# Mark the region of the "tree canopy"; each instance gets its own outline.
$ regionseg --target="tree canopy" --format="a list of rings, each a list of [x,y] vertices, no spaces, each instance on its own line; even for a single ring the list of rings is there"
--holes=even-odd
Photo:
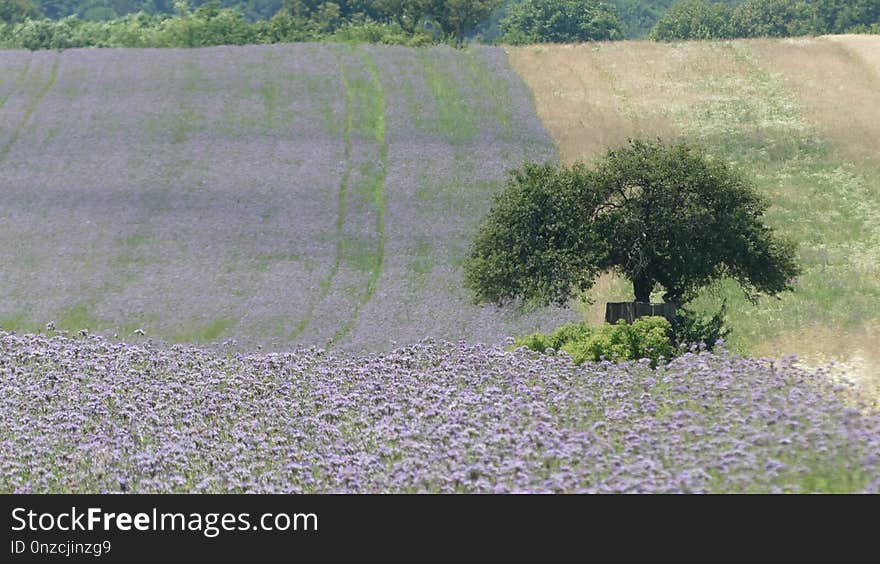
[[[666,301],[682,305],[694,298],[699,290],[719,278],[733,278],[752,301],[762,294],[774,295],[792,289],[791,281],[799,272],[793,244],[777,236],[761,219],[768,205],[744,176],[725,163],[712,158],[690,144],[635,140],[621,148],[612,150],[592,168],[580,162],[570,167],[528,163],[511,173],[505,188],[498,196],[478,232],[465,265],[465,283],[478,301],[502,304],[513,301],[564,305],[575,293],[589,290],[600,272],[618,271],[632,281],[636,301],[649,301],[651,293],[659,283]]]

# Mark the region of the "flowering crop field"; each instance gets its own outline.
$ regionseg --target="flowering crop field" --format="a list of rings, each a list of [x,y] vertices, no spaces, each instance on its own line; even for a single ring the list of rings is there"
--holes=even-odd
[[[62,52],[0,52],[0,492],[880,492],[880,417],[833,380],[831,369],[805,370],[791,358],[775,361],[693,351],[653,371],[646,362],[572,364],[570,357],[504,350],[506,336],[548,331],[578,315],[555,309],[526,313],[473,306],[461,286],[461,263],[475,229],[508,170],[527,160],[556,159],[555,146],[536,115],[528,89],[512,71],[503,50],[302,44],[177,50],[73,50]]]
[[[880,418],[844,405],[824,374],[801,370],[787,361],[776,364],[724,354],[688,353],[656,371],[641,363],[587,363],[577,367],[566,356],[542,356],[523,350],[508,352],[498,346],[420,342],[385,353],[356,356],[310,347],[287,353],[231,354],[190,346],[127,345],[91,336],[77,339],[0,333],[0,491],[15,492],[806,492],[878,491],[880,484]]]
[[[286,348],[295,343],[381,351],[426,337],[499,343],[505,336],[550,328],[575,314],[552,311],[523,315],[472,306],[461,286],[460,264],[474,230],[508,169],[526,160],[556,158],[553,143],[535,115],[530,95],[499,49],[409,49],[396,47],[301,44],[177,50],[71,50],[60,53],[0,51],[0,329],[35,332],[51,321],[58,329],[94,331],[133,339],[132,332],[174,342],[216,342],[236,339],[241,345]]]

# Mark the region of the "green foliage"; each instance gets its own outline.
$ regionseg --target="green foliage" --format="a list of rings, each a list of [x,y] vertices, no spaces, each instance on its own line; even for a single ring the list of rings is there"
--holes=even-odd
[[[438,23],[445,34],[454,38],[457,45],[462,45],[466,34],[470,33],[476,26],[487,18],[492,11],[500,4],[502,0],[425,0],[426,4],[425,14]]]
[[[725,326],[726,304],[723,304],[720,310],[714,314],[708,315],[684,308],[678,308],[675,318],[672,324],[673,341],[676,346],[687,348],[696,345],[706,349],[712,351],[718,342],[724,340],[732,331]]]
[[[268,37],[296,40],[322,40],[346,26],[345,35],[370,37],[376,35],[377,26],[394,24],[404,31],[403,37],[396,31],[380,31],[380,42],[385,42],[420,43],[425,36],[453,41],[460,44],[476,30],[480,39],[493,42],[505,35],[504,41],[510,43],[577,41],[645,37],[650,30],[653,38],[663,40],[706,39],[836,33],[878,33],[880,29],[880,0],[691,0],[606,0],[607,5],[595,0],[220,0],[219,8],[233,10],[255,26],[254,32],[266,42]],[[137,12],[159,17],[190,15],[190,10],[179,11],[176,0],[0,0],[0,23],[18,23],[44,15],[56,20],[72,16],[88,22],[114,21]],[[283,23],[284,33],[279,33],[279,21],[270,26],[266,22],[279,14],[290,20]],[[217,0],[192,0],[193,7],[197,8]],[[507,30],[502,30],[502,21],[512,18]]]
[[[650,38],[654,40],[667,41],[690,39],[713,39],[730,37],[732,33],[730,27],[732,12],[728,5],[713,3],[708,0],[679,0],[659,19],[651,31]]]
[[[238,45],[262,42],[257,27],[245,21],[239,12],[227,9],[219,9],[217,4],[209,4],[191,13],[177,17],[151,16],[142,13],[128,16],[109,22],[88,22],[71,17],[60,20],[29,20],[6,29],[0,41],[10,46],[32,50],[45,49],[61,49],[87,47],[197,47],[215,45]]]
[[[668,360],[675,356],[676,350],[670,338],[672,327],[664,317],[642,317],[630,325],[621,320],[617,325],[605,324],[597,328],[592,328],[583,323],[575,323],[564,325],[549,335],[536,333],[515,341],[515,347],[524,346],[532,350],[544,353],[551,349],[565,352],[571,356],[573,361],[578,364],[588,361],[597,362],[604,359],[615,362],[647,358],[651,360],[651,366],[655,367],[663,359]]]
[[[803,35],[810,32],[809,6],[801,0],[748,0],[733,10],[732,17],[732,35],[736,37],[783,37]]]
[[[552,333],[548,345],[557,350],[561,350],[566,343],[584,342],[590,339],[591,333],[591,328],[584,323],[570,323],[560,327]]]
[[[90,42],[96,39],[83,33],[83,28],[87,27],[84,22],[71,18],[67,18],[57,21],[45,19],[41,20],[28,20],[14,26],[5,28],[4,31],[8,33],[9,38],[4,37],[3,43],[8,45],[32,50],[43,49],[61,49],[90,46]]]
[[[599,266],[604,270],[616,268],[633,281],[636,301],[650,302],[650,294],[658,282],[665,290],[664,301],[682,305],[693,299],[699,290],[717,279],[728,277],[737,281],[749,299],[754,301],[760,293],[773,295],[792,289],[789,282],[800,272],[793,244],[777,237],[761,220],[768,205],[744,176],[724,162],[710,158],[701,150],[685,143],[666,145],[659,141],[635,141],[624,148],[610,151],[597,167],[593,179],[598,204],[593,214],[593,222],[598,238],[609,245],[609,251]]]
[[[408,33],[412,33],[422,26],[426,15],[426,5],[425,0],[373,0],[371,5],[376,12],[375,17],[380,20],[392,22]]]
[[[525,0],[510,7],[508,15],[500,23],[502,35],[501,42],[516,44],[551,42],[559,43],[622,39],[623,35],[622,23],[612,7],[597,0]]]
[[[679,0],[658,21],[651,33],[651,38],[658,40],[709,39],[759,37],[779,37],[860,32],[876,32],[880,25],[880,0],[747,0],[732,9],[722,4],[713,4],[707,0]]]
[[[22,22],[26,20],[39,17],[40,12],[36,4],[31,0],[0,0],[0,23],[14,24]]]
[[[598,264],[604,251],[588,219],[595,208],[594,196],[588,188],[591,174],[584,165],[578,164],[570,168],[528,163],[518,169],[511,171],[504,191],[496,196],[494,203],[476,237],[464,270],[464,285],[474,292],[477,301],[503,304],[520,299],[540,305],[551,303],[565,304],[573,293],[589,289],[599,271]]]
[[[193,13],[163,20],[158,27],[156,35],[156,47],[196,47],[216,45],[243,45],[257,42],[256,28],[246,21],[241,13],[230,9],[221,9],[219,2],[215,0],[201,6]]]
[[[515,346],[518,347],[524,346],[532,350],[543,353],[549,348],[557,349],[556,347],[552,347],[550,343],[550,336],[542,333],[535,333],[526,337],[516,340]]]
[[[438,42],[441,38],[431,33],[423,26],[407,30],[397,23],[377,21],[361,17],[345,21],[337,17],[339,6],[333,3],[321,3],[316,9],[312,18],[304,18],[283,10],[269,21],[248,22],[240,11],[222,7],[216,0],[202,5],[193,12],[185,2],[175,3],[176,16],[150,15],[143,12],[104,22],[85,21],[77,18],[26,20],[14,25],[0,26],[0,45],[9,48],[21,48],[33,50],[90,47],[199,47],[217,45],[261,44],[306,41],[333,41],[359,43],[377,43],[419,46]]]
[[[418,28],[411,32],[406,31],[398,23],[382,23],[368,20],[361,23],[346,23],[329,35],[328,39],[335,41],[351,43],[367,43],[403,45],[413,47],[429,45],[438,42],[436,38],[426,30],[422,28]]]
[[[609,0],[614,5],[624,27],[627,38],[641,38],[646,37],[654,25],[672,4],[674,0],[655,0],[651,1],[641,0]]]
[[[812,32],[818,34],[832,34],[849,33],[855,31],[879,33],[880,29],[880,0],[814,0],[810,5],[810,10],[806,13],[812,20]]]
[[[792,288],[789,281],[800,272],[793,244],[776,236],[761,220],[767,205],[747,179],[730,166],[685,143],[672,144],[635,140],[625,147],[611,151],[591,169],[579,162],[570,168],[528,164],[513,172],[478,232],[465,265],[464,281],[478,302],[506,303],[518,300],[541,305],[565,305],[573,294],[588,291],[599,272],[616,270],[632,281],[636,301],[648,302],[657,283],[665,289],[664,300],[681,305],[693,299],[699,290],[719,278],[736,279],[748,298],[754,301],[761,294],[775,295]]]

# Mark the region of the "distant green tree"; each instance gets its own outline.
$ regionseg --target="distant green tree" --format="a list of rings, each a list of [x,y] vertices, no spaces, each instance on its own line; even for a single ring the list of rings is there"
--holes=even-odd
[[[426,15],[437,22],[445,34],[453,38],[455,42],[459,46],[463,44],[465,36],[469,33],[480,23],[486,19],[494,8],[501,4],[501,0],[427,0],[425,7]]]
[[[0,23],[14,24],[22,22],[28,19],[36,18],[40,16],[40,12],[36,4],[31,0],[0,0]]]
[[[505,189],[499,195],[478,232],[465,265],[464,280],[478,302],[504,303],[517,300],[541,304],[564,304],[575,294],[589,289],[600,272],[612,270],[622,273],[632,282],[636,301],[648,302],[657,284],[665,290],[664,301],[682,305],[693,299],[701,288],[720,278],[736,279],[749,299],[755,300],[761,294],[773,295],[792,289],[791,280],[800,273],[793,244],[776,236],[761,220],[767,205],[742,174],[685,143],[669,144],[637,140],[622,148],[610,151],[592,170],[580,162],[569,168],[529,164],[512,172]]]
[[[373,9],[380,15],[380,19],[384,19],[395,22],[404,30],[408,32],[414,32],[419,25],[425,18],[427,9],[427,0],[373,0],[372,5]]]
[[[714,39],[731,37],[732,33],[730,24],[732,16],[732,11],[728,5],[711,3],[707,0],[678,0],[656,23],[650,34],[651,39],[663,41],[668,41],[692,39]]]
[[[215,45],[242,45],[257,42],[256,29],[248,23],[240,12],[230,9],[222,8],[218,0],[213,0],[202,5],[193,12],[189,11],[188,5],[183,1],[175,2],[175,10],[180,15],[162,21],[155,34],[160,46],[175,47],[199,47]]]
[[[734,9],[732,17],[732,35],[736,37],[785,37],[803,35],[809,33],[811,29],[810,5],[801,0],[748,0]]]
[[[514,44],[549,42],[559,43],[623,39],[624,35],[622,24],[613,7],[597,0],[526,0],[510,7],[508,15],[501,22],[502,42]]]
[[[856,30],[870,31],[871,27],[880,24],[880,0],[812,0],[811,7],[813,22],[812,27],[815,34],[832,34],[847,33]]]
[[[287,14],[295,18],[320,22],[327,28],[334,28],[339,26],[344,21],[355,21],[367,18],[375,20],[380,19],[384,16],[383,7],[375,0],[284,0],[279,12]],[[336,20],[335,26],[331,21]],[[419,4],[425,0],[418,0]]]
[[[647,36],[654,25],[672,4],[675,0],[655,0],[651,1],[641,0],[609,0],[615,6],[624,26],[628,38],[641,38]]]

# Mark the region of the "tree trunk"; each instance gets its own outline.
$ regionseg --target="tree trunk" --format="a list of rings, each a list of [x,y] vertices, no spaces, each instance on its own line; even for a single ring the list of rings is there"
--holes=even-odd
[[[621,319],[630,324],[640,317],[651,316],[660,316],[664,317],[673,324],[677,308],[675,304],[667,303],[662,303],[654,304],[638,302],[610,302],[606,304],[605,323],[615,324]]]
[[[637,276],[632,280],[636,302],[650,303],[650,295],[654,285],[654,281],[647,277],[641,276]]]

